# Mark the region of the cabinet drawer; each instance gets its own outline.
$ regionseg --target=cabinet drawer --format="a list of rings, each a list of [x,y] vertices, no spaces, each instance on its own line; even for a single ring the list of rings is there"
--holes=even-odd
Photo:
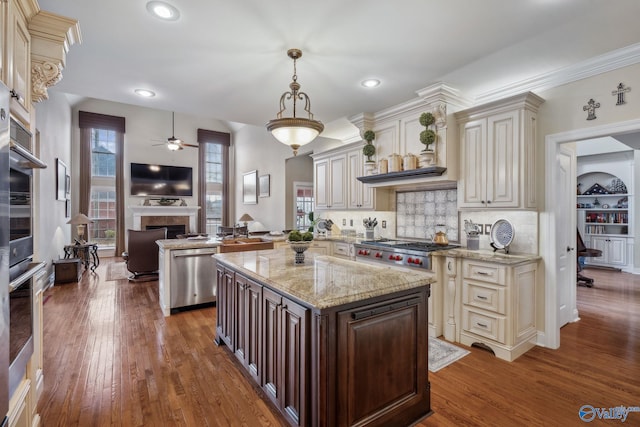
[[[333,245],[333,254],[336,255],[345,257],[349,257],[350,255],[349,245],[348,243],[344,243],[334,242]]]
[[[468,307],[463,307],[463,329],[467,331],[490,339],[505,344],[505,317],[500,315],[481,312]]]
[[[506,314],[506,287],[494,286],[487,284],[464,280],[463,285],[463,304],[481,308],[501,314]]]
[[[463,275],[465,279],[473,279],[491,283],[505,285],[505,267],[492,264],[465,260],[463,263]]]

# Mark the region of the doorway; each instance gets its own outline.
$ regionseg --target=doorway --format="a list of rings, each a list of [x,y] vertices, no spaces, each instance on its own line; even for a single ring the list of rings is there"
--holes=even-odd
[[[574,163],[576,158],[574,143],[582,140],[610,136],[624,135],[640,131],[640,119],[547,135],[545,139],[545,163],[547,170],[545,177],[545,208],[540,215],[540,252],[545,262],[545,328],[544,335],[540,340],[543,345],[554,349],[560,347],[560,330],[566,312],[574,313],[574,320],[578,320],[575,286],[575,272],[572,281],[567,279],[565,270],[576,272],[576,256],[566,256],[566,252],[575,247],[575,231],[559,234],[560,228],[567,227],[571,230],[576,230],[576,222],[575,209],[566,209],[563,203],[556,203],[563,194],[573,195],[570,199],[574,207],[576,202],[575,179],[565,179],[561,184],[557,180],[563,173],[562,156],[568,154]],[[567,287],[573,287],[572,291]],[[561,308],[561,304],[567,305]]]

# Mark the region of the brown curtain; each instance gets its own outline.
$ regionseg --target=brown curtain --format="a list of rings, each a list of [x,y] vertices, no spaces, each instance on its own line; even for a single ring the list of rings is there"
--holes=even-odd
[[[223,168],[223,189],[222,222],[223,225],[227,223],[228,213],[228,192],[229,170],[229,162],[228,160],[231,135],[228,133],[202,129],[197,129],[197,141],[200,146],[199,151],[198,168],[199,174],[198,197],[199,203],[201,207],[198,214],[198,220],[199,228],[202,232],[206,231],[206,148],[205,144],[218,144],[222,146]]]
[[[79,126],[81,130],[80,163],[80,181],[79,212],[88,214],[90,201],[91,179],[91,129],[95,128],[100,129],[112,130],[116,132],[116,175],[115,179],[116,195],[116,230],[115,251],[116,257],[123,252],[125,239],[124,232],[124,157],[123,153],[124,149],[125,118],[95,113],[79,111]]]

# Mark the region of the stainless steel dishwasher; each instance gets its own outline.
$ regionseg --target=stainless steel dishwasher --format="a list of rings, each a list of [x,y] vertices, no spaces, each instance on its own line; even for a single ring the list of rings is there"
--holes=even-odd
[[[170,307],[171,309],[207,303],[216,301],[216,265],[213,255],[217,252],[217,248],[201,248],[197,249],[171,250],[170,283],[171,288]]]

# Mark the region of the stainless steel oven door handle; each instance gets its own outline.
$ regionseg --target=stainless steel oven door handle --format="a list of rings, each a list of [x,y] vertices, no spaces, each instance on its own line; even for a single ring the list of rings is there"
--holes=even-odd
[[[47,165],[24,148],[11,140],[10,145],[10,149],[22,157],[26,160],[27,165],[24,165],[28,168],[35,169],[42,169],[47,168]]]
[[[46,263],[44,261],[39,263],[34,263],[31,268],[30,268],[14,280],[9,283],[9,292],[12,292],[25,282],[30,279],[41,269],[45,267]]]

